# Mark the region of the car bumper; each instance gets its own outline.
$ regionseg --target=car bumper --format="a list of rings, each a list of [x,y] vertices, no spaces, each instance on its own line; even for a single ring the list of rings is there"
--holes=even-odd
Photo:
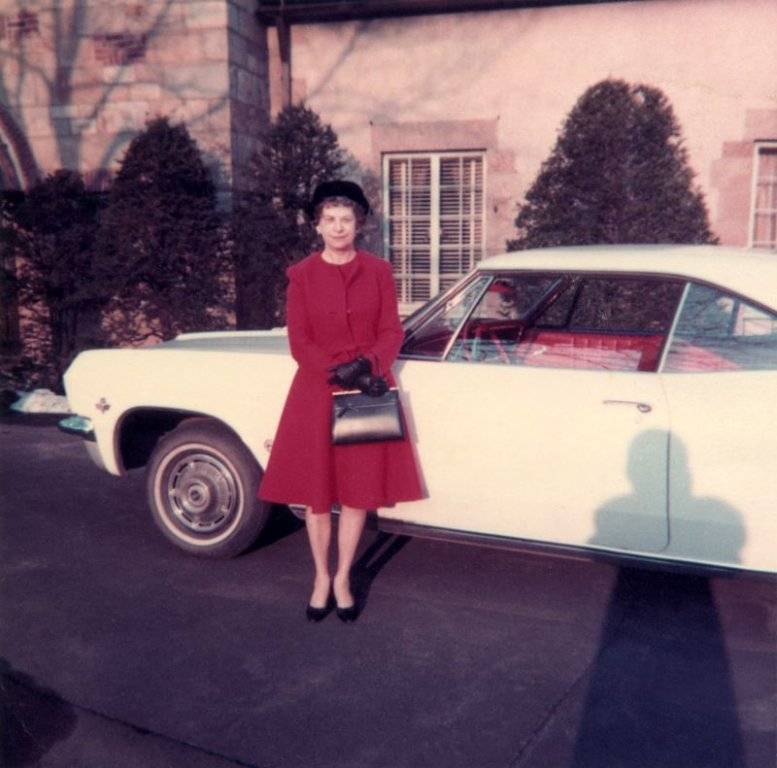
[[[96,437],[91,420],[85,417],[75,415],[64,418],[58,422],[58,428],[63,431],[70,434],[74,434],[81,437],[85,440],[91,442],[96,442]]]

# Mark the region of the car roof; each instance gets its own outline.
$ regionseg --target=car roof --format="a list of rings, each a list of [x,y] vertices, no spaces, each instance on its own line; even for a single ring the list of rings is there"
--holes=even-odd
[[[533,270],[611,272],[674,275],[690,278],[717,285],[777,310],[777,253],[765,251],[707,245],[593,245],[535,249],[505,253],[482,260],[477,266],[477,270]]]

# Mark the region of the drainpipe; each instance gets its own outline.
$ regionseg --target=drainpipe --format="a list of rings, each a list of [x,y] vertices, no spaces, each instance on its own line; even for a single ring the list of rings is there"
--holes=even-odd
[[[291,93],[292,89],[291,74],[291,29],[284,12],[285,6],[285,0],[281,0],[281,5],[280,10],[276,19],[276,25],[281,63],[282,100],[281,103],[283,109],[291,105]]]

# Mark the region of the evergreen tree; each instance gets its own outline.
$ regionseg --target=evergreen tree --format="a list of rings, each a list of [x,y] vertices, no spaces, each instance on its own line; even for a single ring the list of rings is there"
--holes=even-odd
[[[93,246],[98,224],[98,201],[95,195],[87,192],[80,174],[71,170],[59,170],[47,177],[30,190],[14,217],[18,226],[15,236],[15,249],[21,257],[18,261],[18,302],[27,309],[30,321],[27,342],[30,354],[44,358],[56,381],[79,348],[94,342],[84,331],[85,322],[93,312],[95,299],[92,269]]]
[[[214,186],[196,145],[183,124],[171,125],[165,117],[147,123],[146,129],[133,139],[123,160],[102,218],[98,241],[96,273],[104,288],[107,305],[104,323],[112,340],[125,343],[138,343],[152,337],[166,340],[183,331],[225,327],[225,313],[229,297],[229,266],[218,213]]]
[[[317,240],[317,234],[304,214],[305,208],[316,186],[323,181],[339,177],[344,170],[345,154],[339,145],[337,135],[329,124],[324,124],[314,111],[302,105],[287,107],[278,115],[268,132],[264,146],[258,162],[257,174],[265,175],[265,183],[278,210],[292,228],[297,230],[296,258],[301,258],[310,252]]]
[[[281,215],[272,200],[260,192],[242,192],[234,196],[231,225],[232,251],[235,279],[235,310],[237,329],[266,329],[282,325],[283,288],[285,284],[285,269],[297,254],[299,243],[297,227],[291,226],[286,218]]]
[[[233,209],[232,226],[233,253],[236,279],[236,313],[238,328],[267,328],[284,323],[283,310],[286,267],[312,251],[318,239],[314,228],[305,215],[305,207],[318,183],[343,176],[346,157],[331,126],[324,124],[316,113],[304,105],[286,107],[276,118],[263,138],[263,147],[253,160],[251,170],[253,184],[251,189],[236,196]]]
[[[543,164],[520,209],[515,222],[519,237],[506,243],[509,250],[562,245],[605,243],[704,243],[717,241],[710,229],[707,211],[701,191],[693,182],[694,174],[689,165],[679,126],[667,97],[657,88],[609,79],[594,85],[585,92],[569,114],[551,155]]]

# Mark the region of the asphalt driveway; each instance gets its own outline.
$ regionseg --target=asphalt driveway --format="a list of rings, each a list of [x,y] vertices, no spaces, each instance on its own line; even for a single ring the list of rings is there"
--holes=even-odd
[[[404,767],[437,766],[471,768],[745,766],[772,768],[777,765],[777,604],[774,582],[663,574],[584,561],[556,559],[368,532],[363,539],[356,578],[367,604],[357,624],[345,626],[332,616],[317,626],[303,620],[311,572],[304,531],[293,518],[279,514],[251,552],[231,561],[203,561],[177,551],[158,534],[146,509],[142,473],[114,479],[91,465],[79,440],[26,417],[0,418],[2,511],[0,515],[0,636],[4,765],[96,767],[119,766]]]

